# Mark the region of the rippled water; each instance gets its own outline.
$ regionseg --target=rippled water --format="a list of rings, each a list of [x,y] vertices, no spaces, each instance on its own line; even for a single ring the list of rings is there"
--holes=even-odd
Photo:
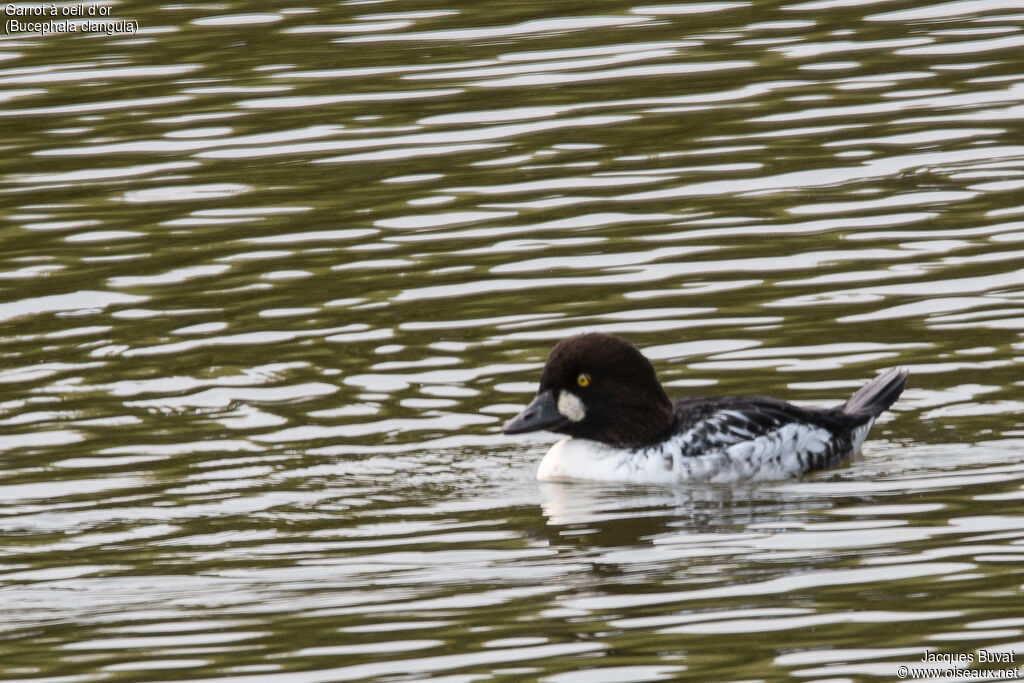
[[[138,33],[12,34],[0,37],[0,386],[0,677],[35,681],[168,680],[542,679],[547,681],[889,679],[930,652],[971,654],[1024,651],[1020,564],[1023,558],[1024,208],[1024,2],[815,1],[786,4],[741,1],[665,4],[341,2],[286,8],[257,4],[106,5],[111,20],[136,20]],[[536,483],[533,472],[552,436],[502,437],[497,427],[529,399],[550,345],[581,329],[618,333],[642,347],[676,395],[766,393],[804,403],[836,403],[884,366],[909,366],[912,384],[852,464],[795,481],[748,487],[656,488]]]

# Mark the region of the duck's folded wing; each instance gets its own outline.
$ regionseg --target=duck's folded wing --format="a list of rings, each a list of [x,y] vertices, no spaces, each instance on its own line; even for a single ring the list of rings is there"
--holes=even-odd
[[[831,410],[808,410],[768,398],[725,398],[721,399],[695,399],[678,401],[675,405],[677,431],[684,455],[700,455],[728,450],[740,444],[749,444],[750,448],[764,451],[761,457],[772,457],[773,451],[812,450],[824,449],[827,443],[843,431],[842,416]]]

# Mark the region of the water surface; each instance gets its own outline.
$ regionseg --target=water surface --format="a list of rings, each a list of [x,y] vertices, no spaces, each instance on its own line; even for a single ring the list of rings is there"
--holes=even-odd
[[[1014,2],[725,2],[568,7],[563,3],[403,3],[396,0],[279,7],[260,3],[108,7],[112,19],[137,21],[136,33],[19,34],[0,38],[0,332],[4,351],[0,368],[0,676],[30,681],[536,679],[551,681],[889,679],[927,653],[976,654],[1024,650],[1019,568],[1024,540],[1021,402],[1024,314],[1023,4]],[[532,475],[551,435],[501,436],[498,426],[531,398],[547,351],[560,338],[587,329],[619,334],[643,348],[674,395],[768,394],[813,405],[837,404],[884,366],[908,366],[912,383],[852,464],[794,481],[755,486],[662,488],[537,483]]]

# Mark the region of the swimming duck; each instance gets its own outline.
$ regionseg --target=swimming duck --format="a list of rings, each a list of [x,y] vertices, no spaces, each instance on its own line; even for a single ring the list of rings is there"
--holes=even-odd
[[[540,463],[536,478],[543,480],[579,479],[618,482],[673,484],[693,482],[725,483],[792,478],[810,471],[835,466],[858,452],[877,416],[891,406],[904,389],[909,372],[901,368],[888,368],[852,395],[845,403],[828,409],[804,408],[766,397],[687,398],[670,401],[650,361],[628,342],[606,334],[588,333],[564,339],[553,348],[543,370],[537,395],[523,411],[502,427],[506,435],[543,430],[568,435],[553,446]]]

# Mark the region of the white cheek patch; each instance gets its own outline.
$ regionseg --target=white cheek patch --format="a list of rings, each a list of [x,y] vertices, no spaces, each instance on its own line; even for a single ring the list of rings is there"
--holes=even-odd
[[[572,393],[564,390],[559,392],[557,407],[559,413],[572,422],[580,422],[586,417],[586,409],[581,399]]]

